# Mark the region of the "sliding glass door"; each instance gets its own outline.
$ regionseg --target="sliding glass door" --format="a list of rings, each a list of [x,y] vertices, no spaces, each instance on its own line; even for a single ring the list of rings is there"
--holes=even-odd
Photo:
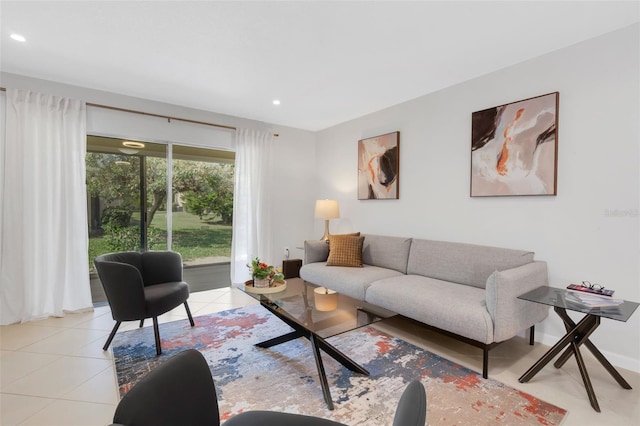
[[[173,198],[171,228],[172,249],[181,253],[186,265],[196,265],[226,262],[230,260],[233,206],[234,153],[198,148],[174,145],[172,166]]]
[[[180,253],[186,265],[229,262],[231,242],[231,223],[233,200],[233,153],[207,149],[151,143],[142,143],[102,137],[89,136],[87,140],[87,177],[89,232],[90,236],[88,257],[91,269],[93,258],[100,254],[116,251],[161,250],[169,248]],[[171,163],[171,186],[168,185],[167,172]]]

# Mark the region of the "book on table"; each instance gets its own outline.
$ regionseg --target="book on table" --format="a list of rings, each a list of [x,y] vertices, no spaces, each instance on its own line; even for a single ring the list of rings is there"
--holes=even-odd
[[[614,307],[618,306],[625,301],[622,299],[617,299],[610,297],[604,297],[593,295],[587,293],[571,292],[567,292],[565,298],[568,302],[581,305],[581,306],[593,308],[598,307]]]
[[[614,290],[606,289],[595,289],[581,285],[577,284],[570,284],[565,288],[569,291],[586,294],[594,295],[602,297],[612,297],[615,292]]]

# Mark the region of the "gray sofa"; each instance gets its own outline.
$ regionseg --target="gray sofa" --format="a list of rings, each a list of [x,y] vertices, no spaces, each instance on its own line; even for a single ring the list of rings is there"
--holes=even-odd
[[[488,351],[498,343],[509,339],[529,329],[530,344],[533,344],[534,326],[548,316],[548,307],[517,299],[517,296],[537,287],[549,285],[546,262],[534,260],[533,252],[460,243],[364,234],[363,267],[325,266],[330,247],[323,241],[305,241],[305,262],[300,271],[300,278],[390,310],[483,349],[483,377],[488,378]]]

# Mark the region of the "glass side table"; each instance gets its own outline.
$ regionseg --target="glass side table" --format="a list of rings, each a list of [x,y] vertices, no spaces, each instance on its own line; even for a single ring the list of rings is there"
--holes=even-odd
[[[591,405],[597,413],[601,411],[597,400],[583,359],[579,349],[584,344],[611,375],[625,390],[632,388],[589,339],[589,336],[599,327],[601,318],[604,318],[626,322],[640,305],[634,302],[626,301],[616,307],[590,308],[581,306],[566,300],[567,290],[558,288],[543,286],[521,295],[517,298],[532,302],[551,306],[564,323],[567,333],[528,370],[519,378],[519,382],[524,383],[531,379],[558,354],[564,349],[563,353],[554,363],[555,368],[561,368],[571,356],[575,356]],[[577,324],[568,316],[567,310],[586,314]]]

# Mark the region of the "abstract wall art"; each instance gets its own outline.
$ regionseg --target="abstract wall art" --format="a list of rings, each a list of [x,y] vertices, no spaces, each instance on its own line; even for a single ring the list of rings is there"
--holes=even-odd
[[[554,92],[549,94],[539,96],[479,111],[472,113],[471,170],[471,184],[470,193],[471,197],[490,196],[533,195],[557,195],[557,161],[559,92]]]
[[[361,140],[358,143],[358,200],[373,199],[399,199],[399,132],[394,132],[383,135]]]

